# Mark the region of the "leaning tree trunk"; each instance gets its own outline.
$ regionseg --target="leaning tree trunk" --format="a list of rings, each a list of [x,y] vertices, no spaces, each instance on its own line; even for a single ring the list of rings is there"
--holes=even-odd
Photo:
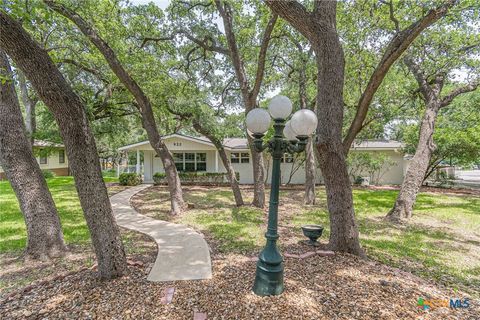
[[[25,109],[25,124],[26,130],[29,136],[32,147],[34,143],[34,136],[36,129],[36,121],[35,108],[38,100],[30,98],[28,91],[26,80],[23,72],[19,71],[18,73],[20,93],[22,101],[24,105]]]
[[[315,194],[315,179],[316,169],[314,144],[312,138],[310,138],[307,144],[305,152],[306,152],[305,169],[305,175],[306,179],[305,182],[305,188],[304,203],[307,205],[314,205],[316,197]]]
[[[11,69],[6,54],[0,50],[0,73],[8,80],[0,82],[0,162],[20,204],[20,208],[24,216],[27,232],[27,246],[25,252],[27,258],[44,260],[53,257],[63,255],[66,250],[59,218],[57,210],[40,168],[34,156],[24,125],[18,100],[13,82]]]
[[[427,171],[432,154],[436,148],[433,139],[435,124],[439,109],[439,103],[431,100],[428,104],[421,123],[419,140],[415,154],[409,164],[399,193],[394,206],[391,211],[387,214],[387,218],[394,221],[409,218],[412,216],[413,207],[415,203],[417,195],[422,184]]]
[[[307,205],[315,205],[315,180],[316,166],[314,150],[314,144],[312,138],[309,138],[306,148],[305,152],[306,156],[305,165],[305,186],[304,203]],[[306,67],[307,61],[302,59],[301,65],[299,69],[299,88],[300,106],[303,110],[308,108],[307,87]]]
[[[263,153],[256,151],[254,147],[253,140],[247,132],[246,132],[252,163],[254,186],[254,191],[252,205],[259,208],[264,208],[265,204],[265,170]],[[249,111],[253,110],[255,107],[255,101],[248,94],[244,94],[243,98],[245,105],[245,115],[247,115]]]
[[[227,172],[228,179],[234,195],[236,206],[243,206],[244,204],[243,198],[240,189],[239,183],[236,176],[235,172],[227,155],[223,146],[222,142],[214,136],[210,134],[209,130],[207,130],[197,119],[193,119],[193,126],[197,132],[207,137],[215,146],[218,151],[223,164]]]
[[[243,206],[244,204],[238,180],[236,174],[226,153],[222,145],[218,146],[216,145],[221,159],[223,164],[226,169],[228,177],[234,196],[236,204],[236,206]]]
[[[145,110],[144,115],[142,112],[142,120],[143,126],[147,132],[150,143],[160,158],[164,167],[165,172],[170,195],[170,199],[171,207],[170,214],[175,215],[179,214],[184,210],[185,204],[183,197],[183,191],[182,191],[180,178],[177,171],[174,160],[167,147],[161,138],[156,127],[152,111]]]
[[[253,144],[253,140],[248,136],[248,140],[250,148],[250,152],[252,160],[253,173],[254,183],[254,197],[252,203],[255,206],[261,208],[265,207],[265,182],[264,161],[263,154],[258,152],[254,150]]]
[[[104,57],[111,69],[126,88],[134,97],[137,103],[137,107],[142,117],[142,124],[147,133],[149,141],[153,148],[161,159],[164,167],[170,194],[171,208],[171,214],[175,215],[182,212],[185,204],[181,187],[181,182],[173,158],[161,137],[158,131],[153,111],[150,100],[142,89],[124,67],[111,47],[97,33],[92,26],[79,15],[61,4],[50,0],[43,0],[48,6],[73,22],[87,38],[91,41]]]
[[[330,232],[329,247],[335,251],[341,251],[363,256],[364,252],[359,243],[359,235],[355,217],[352,191],[342,141],[344,69],[345,64],[343,50],[336,29],[336,2],[324,2],[319,9],[319,14],[325,24],[315,24],[317,38],[313,44],[318,68],[317,93],[317,113],[319,117],[319,121],[317,130],[318,138],[317,146],[320,166],[325,182],[330,222]]]
[[[254,187],[254,195],[252,205],[259,208],[264,208],[265,204],[265,170],[263,153],[256,151],[254,147],[253,140],[247,132],[247,139],[250,151],[252,162],[253,173]],[[244,100],[246,107],[246,114],[255,108],[255,101],[251,99],[247,94],[244,98]]]
[[[126,268],[126,258],[118,227],[115,221],[105,185],[102,176],[94,137],[90,128],[84,106],[43,48],[31,38],[21,25],[10,17],[4,12],[0,11],[0,46],[15,62],[17,67],[22,70],[39,96],[52,113],[59,127],[61,135],[65,145],[72,175],[74,176],[76,187],[95,251],[98,263],[98,267],[101,278],[110,279],[123,275]]]

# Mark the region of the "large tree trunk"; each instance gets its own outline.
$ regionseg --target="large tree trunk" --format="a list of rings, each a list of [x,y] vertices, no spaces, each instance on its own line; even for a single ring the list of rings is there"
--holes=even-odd
[[[309,40],[315,52],[317,67],[317,94],[316,101],[318,120],[317,135],[318,139],[317,146],[320,167],[324,178],[326,189],[331,231],[329,245],[332,250],[341,251],[363,256],[364,254],[359,242],[358,228],[355,219],[352,193],[342,141],[344,69],[345,65],[343,52],[336,28],[336,1],[315,1],[313,12],[307,12],[304,6],[295,1],[276,1],[270,0],[266,1],[268,6],[291,24]]]
[[[343,107],[344,68],[345,64],[343,52],[336,29],[336,2],[330,1],[317,3],[317,15],[318,23],[314,24],[316,38],[314,38],[312,43],[316,58],[318,71],[317,86],[317,112],[319,119],[317,131],[318,139],[317,145],[320,166],[325,182],[331,230],[329,242],[329,246],[332,250],[347,252],[358,255],[365,255],[360,245],[358,229],[355,218],[352,193],[342,141]]]
[[[229,181],[235,200],[236,206],[243,206],[244,204],[238,181],[234,170],[228,157],[223,146],[222,142],[213,135],[212,135],[208,129],[204,128],[198,120],[194,118],[193,123],[194,129],[201,134],[207,137],[215,146],[218,151],[223,164],[226,170]]]
[[[420,93],[421,93],[426,104],[426,109],[420,126],[419,139],[415,154],[408,167],[399,193],[393,208],[387,215],[388,220],[396,221],[411,217],[416,198],[422,184],[427,174],[432,155],[436,147],[433,140],[433,136],[435,128],[435,124],[440,108],[446,107],[458,96],[462,94],[474,91],[480,86],[480,82],[469,83],[463,86],[457,87],[449,92],[443,99],[441,95],[445,80],[444,69],[433,75],[430,71],[428,74],[421,70],[421,66],[416,63],[414,59],[407,55],[403,60],[413,74],[418,84]]]
[[[127,89],[134,97],[138,105],[138,108],[142,116],[142,124],[147,133],[148,138],[153,148],[161,159],[164,167],[170,194],[171,208],[171,214],[174,215],[181,213],[185,205],[180,179],[173,158],[164,142],[159,134],[150,101],[142,89],[131,76],[123,66],[113,50],[80,15],[60,4],[50,0],[43,0],[48,6],[73,22],[80,30],[96,47],[104,57],[112,70]]]
[[[34,136],[36,129],[36,121],[35,108],[38,100],[30,98],[25,77],[23,72],[19,71],[18,74],[20,93],[21,98],[25,109],[25,125],[27,133],[30,138],[31,144],[33,147],[34,140]]]
[[[20,208],[24,216],[27,232],[27,246],[25,252],[27,258],[44,260],[53,257],[62,255],[66,249],[57,210],[39,166],[34,156],[28,137],[26,133],[18,100],[13,82],[11,69],[6,54],[0,50],[0,73],[9,80],[0,82],[0,162],[20,204]]]
[[[89,125],[84,105],[69,85],[44,49],[30,37],[20,24],[0,10],[0,45],[15,62],[17,67],[22,70],[39,96],[52,113],[59,127],[69,160],[71,172],[75,179],[75,184],[90,233],[98,263],[98,267],[101,278],[108,279],[123,275],[126,267],[126,258],[119,231],[114,218],[107,192],[102,176],[95,141]]]
[[[420,128],[419,140],[415,154],[409,164],[399,193],[394,206],[387,216],[391,220],[396,221],[411,217],[416,198],[427,171],[432,154],[435,149],[435,145],[433,139],[435,124],[439,109],[440,102],[430,101],[424,114]]]

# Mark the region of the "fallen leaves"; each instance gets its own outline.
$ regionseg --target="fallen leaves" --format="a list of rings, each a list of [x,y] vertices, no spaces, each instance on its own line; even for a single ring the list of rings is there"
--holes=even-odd
[[[461,294],[434,285],[410,274],[378,263],[343,254],[323,256],[317,252],[305,258],[286,258],[285,263],[285,292],[278,296],[266,297],[256,296],[251,290],[255,274],[256,264],[250,257],[232,254],[212,256],[213,278],[208,280],[155,283],[146,281],[148,264],[130,263],[127,276],[107,282],[98,280],[94,271],[86,269],[34,286],[28,291],[19,293],[0,302],[0,318],[10,319],[41,318],[56,319],[73,318],[180,319],[206,319],[287,319],[471,319],[480,318],[479,303],[472,302],[471,308],[459,310],[440,308],[426,312],[417,307],[417,298],[446,298]],[[296,254],[300,256],[313,251],[299,250]],[[169,304],[162,304],[168,295],[172,296]]]

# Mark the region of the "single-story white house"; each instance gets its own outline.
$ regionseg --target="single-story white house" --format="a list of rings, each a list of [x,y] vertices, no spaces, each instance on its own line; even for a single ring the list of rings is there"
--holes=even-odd
[[[63,144],[60,144],[42,140],[35,140],[33,145],[33,149],[36,159],[39,164],[41,170],[48,170],[52,171],[55,175],[60,176],[69,176],[69,171],[68,160],[65,152],[65,148]],[[0,180],[6,179],[6,176],[0,164]]]
[[[200,172],[226,172],[215,146],[205,137],[194,137],[176,133],[163,137],[164,142],[172,154],[178,170],[189,172],[195,171]],[[401,184],[408,161],[404,159],[403,146],[400,142],[388,140],[369,140],[357,143],[353,146],[351,152],[384,153],[390,158],[392,165],[385,169],[378,182],[380,184]],[[143,182],[148,183],[153,182],[153,175],[157,172],[165,172],[161,160],[157,155],[148,141],[144,141],[119,148],[122,153],[135,152],[137,161],[135,168],[130,168],[131,172],[143,173]],[[246,138],[226,138],[223,143],[226,152],[231,161],[235,171],[239,173],[240,184],[253,184],[253,172],[250,153]],[[304,166],[301,162],[286,154],[282,160],[281,169],[282,183],[301,184],[305,182]],[[271,169],[271,162],[267,156],[265,160],[268,182]],[[317,169],[316,179],[318,183],[322,183],[321,169]],[[126,167],[119,166],[117,173],[125,171]],[[143,163],[141,163],[141,154],[143,154]]]

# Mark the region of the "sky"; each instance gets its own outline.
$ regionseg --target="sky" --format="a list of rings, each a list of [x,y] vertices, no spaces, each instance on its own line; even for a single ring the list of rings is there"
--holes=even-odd
[[[130,0],[131,3],[136,4],[146,4],[150,2],[152,2],[154,3],[162,9],[163,9],[167,8],[170,3],[170,0]]]

